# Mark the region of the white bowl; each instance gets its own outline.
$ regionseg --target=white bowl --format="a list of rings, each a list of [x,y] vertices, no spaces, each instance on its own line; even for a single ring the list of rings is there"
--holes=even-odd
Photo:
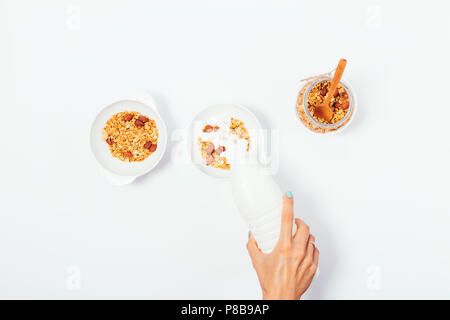
[[[259,149],[259,136],[262,130],[262,126],[256,116],[250,110],[238,105],[224,104],[220,104],[207,107],[197,114],[190,124],[188,135],[188,150],[192,163],[202,172],[214,178],[229,178],[230,174],[230,170],[224,170],[206,165],[204,160],[201,156],[201,153],[198,144],[198,137],[200,136],[202,128],[201,126],[212,119],[221,119],[233,117],[244,122],[245,126],[249,132],[251,144],[251,148],[250,149],[257,153]]]
[[[159,162],[162,158],[166,149],[167,141],[167,132],[165,124],[157,111],[155,103],[151,97],[147,96],[139,101],[136,99],[126,99],[115,102],[102,109],[95,119],[91,127],[90,140],[91,149],[102,170],[102,172],[110,182],[118,185],[122,185],[130,183],[137,177],[145,174],[152,170]],[[157,150],[146,159],[140,162],[124,162],[111,155],[108,145],[102,138],[102,130],[105,126],[108,119],[115,114],[126,110],[138,112],[154,120],[155,120],[159,135],[157,145]]]

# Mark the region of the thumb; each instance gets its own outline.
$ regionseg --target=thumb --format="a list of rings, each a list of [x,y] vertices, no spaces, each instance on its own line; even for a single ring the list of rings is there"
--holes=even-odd
[[[252,260],[259,258],[263,253],[262,252],[259,248],[256,241],[251,233],[249,239],[247,243],[247,249],[250,256]]]

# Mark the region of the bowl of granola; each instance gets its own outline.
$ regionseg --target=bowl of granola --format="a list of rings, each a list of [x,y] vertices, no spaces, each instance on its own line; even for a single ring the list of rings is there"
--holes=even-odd
[[[104,172],[108,173],[111,181],[111,175],[129,183],[137,177],[142,175],[153,169],[160,161],[165,151],[167,142],[167,136],[166,127],[156,108],[155,104],[151,99],[144,102],[135,100],[121,100],[105,107],[96,117],[91,128],[90,141],[91,149],[97,161],[100,165]]]
[[[258,150],[258,138],[262,128],[259,121],[253,113],[244,107],[236,105],[221,104],[211,106],[201,111],[192,121],[189,129],[188,148],[190,157],[193,164],[202,172],[212,177],[219,178],[229,178],[231,168],[233,160],[229,149],[236,139],[246,140],[248,153],[257,154]]]
[[[330,102],[330,106],[333,112],[331,120],[327,121],[316,116],[314,112],[315,106],[323,102],[328,92],[328,89],[332,78],[330,74],[308,79],[301,89],[297,99],[296,111],[300,119],[305,126],[312,131],[318,133],[335,133],[342,130],[350,124],[355,115],[357,103],[356,96],[352,87],[347,81],[342,78]]]

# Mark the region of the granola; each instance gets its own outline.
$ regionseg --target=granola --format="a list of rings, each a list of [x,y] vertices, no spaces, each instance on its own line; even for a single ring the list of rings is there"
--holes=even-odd
[[[200,138],[198,138],[198,142],[201,152],[202,158],[206,161],[206,165],[225,170],[230,170],[230,165],[227,161],[226,157],[219,155],[226,150],[225,146],[218,146],[216,149],[214,145],[211,141],[204,141]]]
[[[311,89],[308,96],[308,108],[312,116],[318,121],[322,123],[336,123],[342,120],[345,116],[349,107],[349,98],[347,93],[345,89],[340,85],[338,85],[336,91],[333,96],[330,102],[330,106],[333,112],[333,116],[331,120],[327,121],[315,115],[315,106],[323,102],[328,92],[328,89],[331,84],[330,81],[323,81],[314,85]]]
[[[240,138],[242,139],[246,139],[248,141],[247,150],[247,152],[250,148],[250,137],[248,131],[245,126],[243,122],[239,120],[232,117],[231,118],[231,122],[230,127],[231,133],[235,134],[236,135]]]
[[[349,122],[352,117],[354,112],[354,108],[350,107],[348,94],[343,86],[339,85],[337,89],[338,95],[331,100],[331,104],[334,112],[333,116],[330,122],[326,122],[324,119],[320,119],[314,116],[314,105],[323,101],[323,100],[326,95],[325,89],[326,91],[331,81],[322,81],[317,83],[310,91],[308,95],[307,104],[309,114],[307,114],[305,105],[304,104],[304,96],[309,88],[314,82],[317,77],[312,77],[305,80],[306,82],[300,91],[298,96],[296,109],[300,119],[307,128],[317,133],[325,133],[335,131],[345,126]],[[323,123],[324,125],[333,124],[336,126],[330,127],[326,127],[319,124],[316,122]],[[345,117],[349,111],[350,112],[349,116]],[[312,119],[316,120],[318,122],[313,121]]]
[[[158,138],[158,130],[155,121],[135,111],[124,111],[113,115],[106,123],[105,127],[102,131],[102,138],[108,145],[112,156],[116,157],[122,161],[129,162],[143,161],[156,151]]]
[[[224,170],[230,170],[230,165],[229,160],[226,156],[226,148],[233,139],[243,139],[247,140],[247,152],[250,147],[250,135],[243,121],[231,117],[230,120],[225,120],[219,123],[213,124],[209,123],[205,124],[202,130],[202,136],[197,140],[201,154],[201,155],[206,165]]]

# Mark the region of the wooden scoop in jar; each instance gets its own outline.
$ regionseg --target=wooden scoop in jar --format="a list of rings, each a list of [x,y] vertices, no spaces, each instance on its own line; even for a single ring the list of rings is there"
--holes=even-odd
[[[328,122],[332,119],[333,115],[333,110],[331,109],[330,102],[335,92],[340,81],[345,68],[347,62],[346,59],[340,59],[340,60],[334,74],[331,84],[325,97],[322,103],[315,105],[314,114],[316,117],[324,119]]]

